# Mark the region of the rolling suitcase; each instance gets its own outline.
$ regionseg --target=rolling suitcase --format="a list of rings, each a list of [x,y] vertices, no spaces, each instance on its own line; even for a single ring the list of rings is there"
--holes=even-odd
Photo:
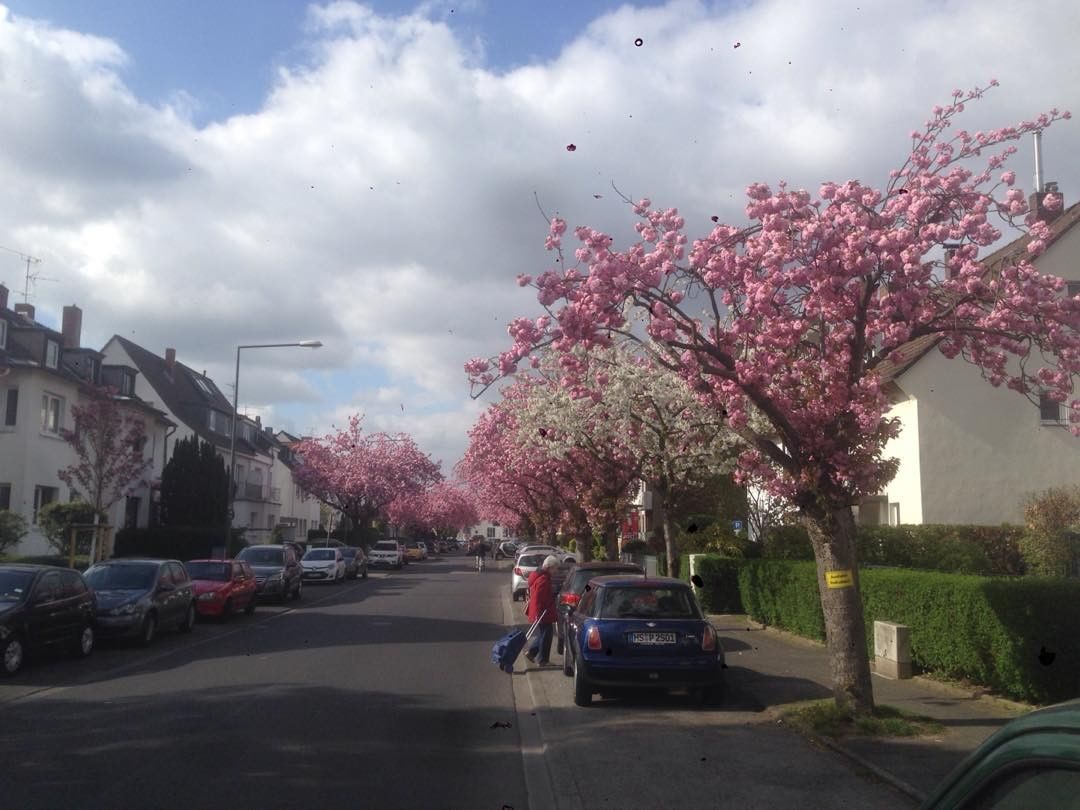
[[[516,629],[505,635],[495,642],[492,649],[492,662],[498,665],[501,670],[509,674],[513,672],[515,663],[526,643],[536,630],[542,618],[547,614],[545,610],[539,619],[526,631]]]

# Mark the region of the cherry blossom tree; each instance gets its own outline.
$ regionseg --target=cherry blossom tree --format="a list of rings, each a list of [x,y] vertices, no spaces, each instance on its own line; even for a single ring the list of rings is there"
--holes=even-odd
[[[75,451],[77,459],[75,463],[58,471],[58,477],[94,509],[95,525],[114,503],[143,483],[142,476],[150,462],[144,455],[146,432],[144,417],[118,402],[113,389],[102,387],[85,390],[85,400],[72,407],[74,429],[61,431],[61,436]]]
[[[444,480],[436,483],[419,494],[395,499],[388,507],[388,515],[391,521],[438,537],[453,536],[462,530],[479,522],[479,516],[476,506],[461,484]]]
[[[722,412],[702,404],[676,374],[646,354],[635,353],[627,341],[606,349],[594,349],[587,363],[589,388],[604,389],[602,398],[576,398],[559,383],[562,371],[558,353],[544,352],[534,372],[546,382],[534,388],[520,416],[520,436],[525,445],[547,447],[549,452],[567,453],[584,448],[598,455],[611,454],[613,447],[633,465],[616,465],[612,471],[617,475],[624,470],[645,480],[653,494],[654,514],[659,517],[670,571],[677,570],[676,535],[672,517],[682,498],[716,474],[730,472],[743,440],[728,428]],[[581,359],[581,348],[572,354]]]
[[[552,219],[547,246],[558,255],[558,266],[535,279],[519,277],[520,285],[534,284],[549,315],[511,323],[512,347],[493,360],[475,359],[465,366],[475,385],[483,387],[547,344],[564,356],[564,384],[576,397],[594,394],[584,364],[568,352],[575,346],[609,346],[617,335],[638,339],[629,316],[637,312],[661,358],[704,402],[712,402],[749,446],[740,459],[741,478],[787,500],[804,518],[814,547],[836,702],[867,713],[873,702],[855,548],[852,505],[879,492],[895,474],[898,461],[884,457],[885,444],[899,433],[899,422],[886,416],[890,404],[878,369],[905,360],[912,340],[930,336],[943,355],[973,364],[990,385],[1008,387],[1034,400],[1041,392],[1059,401],[1069,400],[1080,364],[1080,298],[1064,297],[1062,279],[1040,274],[1029,261],[1044,250],[1052,234],[1038,211],[1061,209],[1060,197],[1041,194],[1038,210],[1031,211],[1011,171],[1001,171],[1018,138],[1069,116],[1054,110],[1013,127],[973,133],[952,127],[964,109],[987,91],[958,92],[912,135],[912,151],[880,189],[855,181],[821,184],[816,200],[809,191],[754,184],[747,189],[747,225],[718,224],[690,244],[678,210],[654,208],[647,199],[635,204],[640,241],[620,252],[608,235],[587,227],[577,228],[576,266],[569,267],[561,246],[567,223]],[[1027,254],[988,268],[979,259],[980,251],[1002,238],[1001,222],[1027,233]],[[754,409],[768,426],[760,430],[749,421]],[[1080,400],[1070,401],[1074,419],[1080,412]]]
[[[396,499],[420,494],[427,488],[441,479],[440,466],[420,450],[412,438],[405,434],[364,433],[359,414],[350,418],[348,427],[320,438],[306,438],[296,445],[295,451],[299,461],[293,476],[301,487],[327,505],[344,513],[359,527],[370,527],[373,520],[385,516],[385,510]]]

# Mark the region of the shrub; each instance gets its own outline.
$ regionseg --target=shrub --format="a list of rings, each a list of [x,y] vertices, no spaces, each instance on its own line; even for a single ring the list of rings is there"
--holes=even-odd
[[[1029,496],[1024,501],[1024,511],[1027,529],[1021,540],[1021,551],[1030,573],[1047,576],[1074,576],[1077,572],[1077,564],[1080,559],[1080,535],[1075,531],[1080,521],[1080,486],[1052,488]]]
[[[781,525],[770,528],[762,547],[762,557],[774,559],[812,560],[814,556],[812,546],[806,529],[800,525]]]
[[[708,613],[743,613],[744,609],[740,596],[739,579],[739,571],[746,562],[741,559],[727,558],[717,555],[708,555],[698,559],[694,570],[703,582],[697,592],[703,609]]]
[[[41,508],[38,513],[38,525],[50,546],[57,554],[64,555],[70,553],[70,532],[72,527],[78,524],[93,524],[96,511],[92,505],[83,501],[62,502],[54,501]],[[76,553],[84,555],[89,553],[94,537],[94,530],[90,528],[76,529]]]
[[[26,520],[20,515],[8,510],[0,510],[0,555],[8,549],[14,547],[27,532]]]
[[[193,527],[160,527],[125,529],[116,534],[115,555],[119,557],[143,556],[176,559],[183,561],[210,557],[214,550],[221,547],[223,530],[219,528]],[[242,530],[232,529],[226,555],[235,556],[245,545]]]
[[[1074,648],[1075,627],[1080,626],[1080,581],[1037,578],[998,578],[901,569],[864,569],[859,572],[866,624],[868,657],[873,655],[873,622],[879,620],[898,622],[911,627],[913,664],[924,670],[989,686],[1016,699],[1049,702],[1074,697],[1080,689],[1080,659],[1067,653]],[[745,562],[739,573],[740,594],[746,611],[755,619],[814,639],[825,640],[815,564],[805,562],[760,560]]]
[[[649,549],[648,544],[643,540],[639,539],[635,539],[623,543],[621,549],[622,553],[633,554],[646,554]]]

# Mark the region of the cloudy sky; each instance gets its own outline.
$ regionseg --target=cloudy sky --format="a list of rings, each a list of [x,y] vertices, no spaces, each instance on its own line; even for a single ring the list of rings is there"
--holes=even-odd
[[[448,472],[464,450],[466,431],[487,401],[471,401],[461,364],[507,347],[506,321],[538,310],[533,296],[514,277],[547,269],[544,210],[629,238],[634,220],[613,189],[682,209],[692,235],[708,230],[710,216],[741,223],[742,190],[754,180],[815,188],[824,180],[883,183],[934,104],[948,101],[951,91],[998,79],[1002,85],[964,121],[970,130],[1018,122],[1054,105],[1080,113],[1080,5],[1073,0],[924,2],[644,2],[497,0],[305,4],[288,0],[0,0],[0,281],[22,302],[26,264],[11,250],[41,258],[28,294],[40,321],[56,326],[62,305],[76,302],[84,311],[83,344],[100,348],[114,332],[207,372],[230,394],[236,344],[320,339],[323,349],[254,350],[243,353],[240,407],[292,432],[322,433],[360,411],[370,429],[408,431]],[[1075,120],[1056,127],[1043,138],[1047,179],[1058,180],[1068,205],[1080,198],[1080,131]],[[1030,189],[1032,149],[1025,141],[1012,167]]]

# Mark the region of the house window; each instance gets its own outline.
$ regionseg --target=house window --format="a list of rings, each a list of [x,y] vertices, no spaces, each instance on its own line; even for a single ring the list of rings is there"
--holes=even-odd
[[[4,426],[9,427],[16,426],[18,405],[18,388],[10,388],[6,390],[5,407]]]
[[[507,538],[510,536],[510,532],[509,528],[505,527],[503,528],[503,532],[502,534],[503,538]]]
[[[125,528],[132,529],[137,528],[141,501],[139,497],[130,496],[126,498],[125,509]]]
[[[1046,393],[1041,393],[1039,401],[1040,419],[1043,424],[1061,424],[1063,421],[1061,404],[1057,401],[1049,397]]]
[[[203,396],[209,399],[213,399],[213,392],[208,381],[199,376],[193,375],[192,378],[197,388]]]
[[[488,527],[486,531],[487,536],[490,540],[495,538],[495,531],[496,531],[494,527]]]
[[[230,429],[230,421],[227,415],[218,411],[210,409],[208,417],[208,425],[211,430],[218,433],[229,433]]]
[[[35,487],[32,521],[36,526],[39,509],[59,499],[59,491],[57,487],[41,486],[40,485]]]
[[[129,397],[134,395],[134,375],[125,369],[121,375],[119,391],[120,395]]]
[[[267,530],[273,530],[275,526],[275,519],[274,515],[268,515],[267,520]]]
[[[1066,285],[1067,297],[1074,297],[1080,294],[1080,281],[1068,281]]]
[[[59,343],[53,340],[46,340],[46,347],[45,364],[47,368],[56,369],[59,363]]]
[[[7,483],[0,483],[0,510],[10,510],[11,494],[11,484]]]
[[[42,397],[41,420],[41,426],[43,431],[54,434],[59,433],[62,425],[63,399],[50,394],[44,394]]]
[[[6,344],[7,321],[1,318],[0,319],[0,349],[6,349]]]

